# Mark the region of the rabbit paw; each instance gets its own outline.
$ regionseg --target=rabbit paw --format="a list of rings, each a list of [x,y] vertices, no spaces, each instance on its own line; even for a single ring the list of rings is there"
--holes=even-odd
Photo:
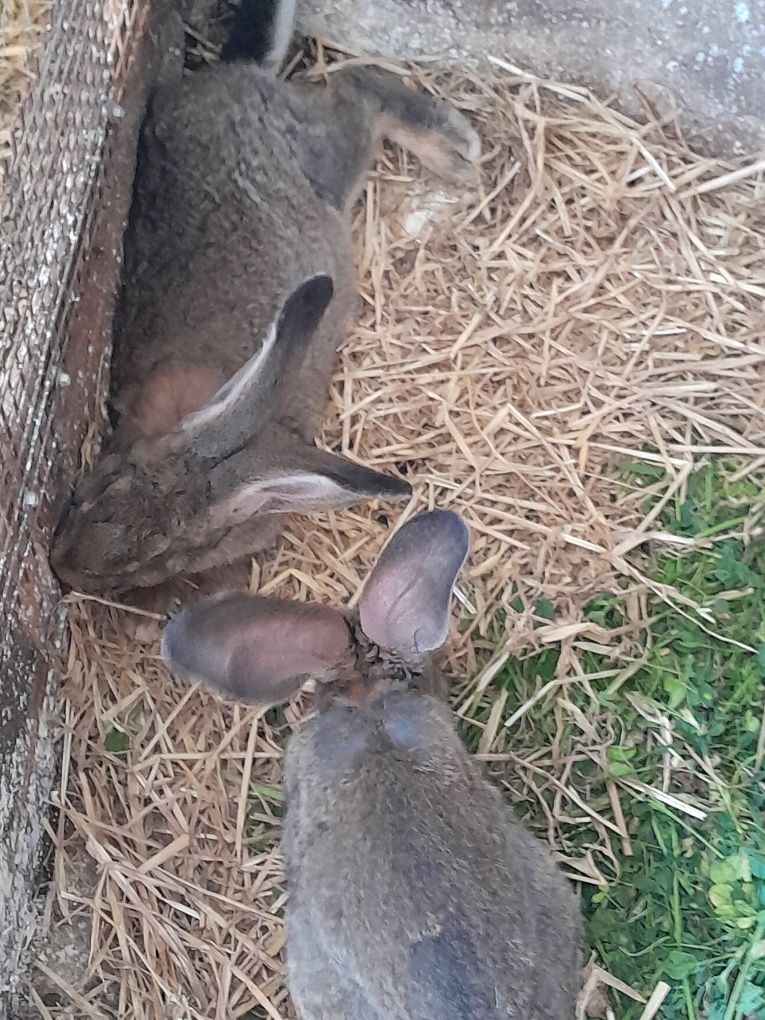
[[[443,132],[446,141],[451,144],[456,156],[465,163],[473,165],[479,160],[481,153],[481,142],[478,134],[464,115],[453,107],[449,107],[445,119],[445,128]]]
[[[478,135],[465,116],[445,102],[436,109],[430,129],[422,133],[413,148],[423,164],[443,178],[455,181],[462,181],[472,176],[481,153],[481,143]]]

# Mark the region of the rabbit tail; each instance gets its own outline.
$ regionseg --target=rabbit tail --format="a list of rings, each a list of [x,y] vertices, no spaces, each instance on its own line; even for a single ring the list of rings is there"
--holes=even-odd
[[[253,61],[276,74],[283,64],[293,34],[297,0],[242,0],[236,10],[228,39],[221,52],[221,59],[228,62],[239,60]]]

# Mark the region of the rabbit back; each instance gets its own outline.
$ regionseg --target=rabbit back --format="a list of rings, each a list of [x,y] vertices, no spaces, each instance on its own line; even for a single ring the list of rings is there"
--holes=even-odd
[[[510,818],[500,798],[465,751],[451,723],[447,707],[415,692],[398,692],[371,706],[336,705],[309,723],[291,742],[287,764],[288,808],[284,849],[291,894],[287,926],[287,963],[291,990],[303,1020],[326,1020],[337,1016],[423,1020],[445,1017],[571,1020],[578,979],[580,934],[576,898],[543,846]],[[315,959],[321,959],[325,982],[317,986]],[[339,1002],[348,1002],[346,1012],[337,1011]]]
[[[312,434],[323,411],[334,354],[352,316],[356,300],[351,242],[346,218],[318,198],[301,166],[299,137],[293,125],[312,101],[309,90],[287,89],[254,64],[238,63],[216,67],[158,89],[143,129],[133,203],[126,240],[124,285],[115,323],[115,348],[112,372],[113,405],[119,418],[128,413],[142,427],[140,408],[150,403],[153,376],[164,386],[163,366],[179,364],[201,367],[199,375],[185,382],[189,391],[200,385],[206,398],[255,353],[277,307],[303,279],[322,272],[332,277],[336,291],[295,386],[300,392],[306,434]],[[205,382],[212,365],[216,378]]]

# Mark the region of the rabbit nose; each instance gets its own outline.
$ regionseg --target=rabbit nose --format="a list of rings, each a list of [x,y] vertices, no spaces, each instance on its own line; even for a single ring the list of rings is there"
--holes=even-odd
[[[75,508],[70,505],[70,513],[62,518],[54,536],[50,557],[50,562],[58,579],[70,588],[86,590],[94,555],[98,555],[98,537],[93,526],[86,528],[84,533]]]
[[[71,566],[70,555],[72,550],[72,546],[70,542],[58,542],[53,547],[50,558],[51,565],[56,576],[61,584],[67,588],[72,589],[78,587],[78,572]]]
[[[66,565],[71,547],[71,536],[67,534],[68,516],[68,508],[66,512],[60,520],[53,534],[52,543],[50,554],[50,562],[57,574],[61,575],[61,571],[66,569]]]

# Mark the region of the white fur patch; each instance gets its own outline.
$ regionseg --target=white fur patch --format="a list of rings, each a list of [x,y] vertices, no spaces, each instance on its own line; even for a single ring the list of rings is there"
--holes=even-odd
[[[267,69],[278,71],[283,63],[291,40],[294,26],[296,9],[296,0],[277,0],[276,10],[273,23],[273,32],[269,52],[262,62],[262,66]]]

